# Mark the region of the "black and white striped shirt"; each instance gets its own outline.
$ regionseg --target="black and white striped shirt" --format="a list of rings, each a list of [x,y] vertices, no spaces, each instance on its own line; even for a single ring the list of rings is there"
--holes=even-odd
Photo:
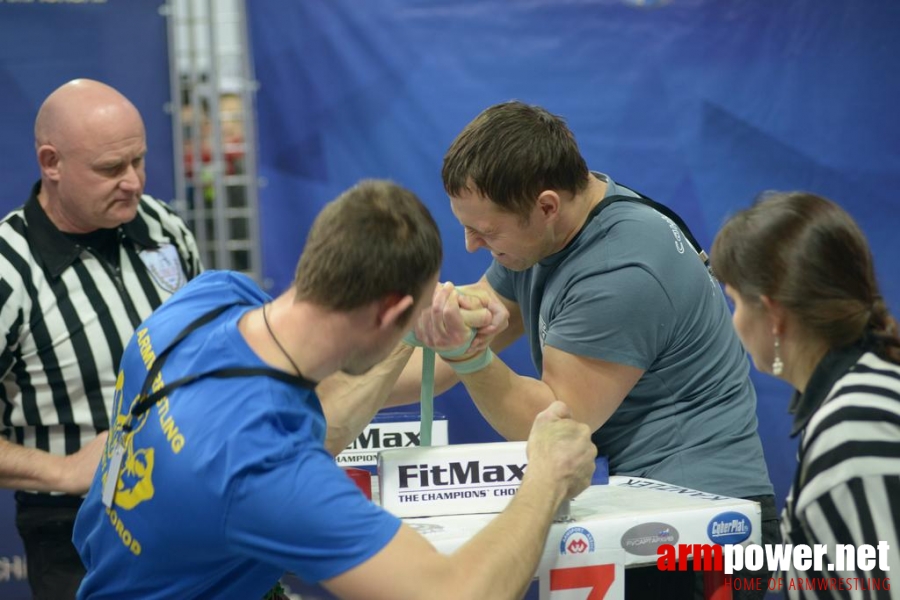
[[[793,405],[795,416],[794,433],[802,432],[798,470],[782,516],[783,542],[794,544],[827,544],[828,553],[821,572],[791,570],[784,581],[815,578],[836,579],[844,589],[786,591],[789,598],[896,598],[897,591],[871,588],[883,587],[884,578],[890,578],[891,587],[900,586],[900,432],[900,366],[882,359],[872,352],[866,341],[851,347],[829,353],[817,367],[803,395],[796,395]],[[876,562],[874,571],[828,569],[829,564],[836,565],[835,544],[875,545],[886,541],[890,548],[887,557],[888,572],[881,570]],[[871,585],[874,578],[882,585]]]
[[[59,454],[71,454],[108,427],[121,353],[137,326],[180,286],[200,272],[201,267],[195,239],[181,219],[162,203],[144,194],[134,220],[117,228],[110,259],[107,253],[83,246],[71,236],[61,233],[46,216],[37,199],[39,182],[24,206],[8,214],[0,223],[0,347],[0,434],[18,444]]]

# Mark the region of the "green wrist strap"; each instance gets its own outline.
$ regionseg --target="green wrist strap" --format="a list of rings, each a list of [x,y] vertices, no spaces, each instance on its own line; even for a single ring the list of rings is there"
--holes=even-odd
[[[414,329],[410,329],[405,335],[402,339],[402,342],[410,346],[415,347],[425,347],[422,343],[417,337]]]
[[[422,382],[420,397],[420,446],[431,446],[432,440],[433,410],[435,355],[435,351],[424,346],[423,351]],[[456,362],[446,362],[459,374],[467,374],[476,372],[486,367],[493,361],[494,354],[489,347],[484,352],[467,360]]]
[[[420,397],[420,446],[431,446],[432,442],[433,408],[434,385],[435,353],[431,348],[423,347],[422,379]]]
[[[414,330],[410,330],[403,339],[404,343],[416,347],[422,347],[423,355],[422,372],[420,398],[420,446],[431,446],[432,440],[435,359],[435,351],[429,347],[425,347],[415,335]],[[471,359],[457,363],[447,363],[459,373],[473,372],[482,368],[488,364],[493,357],[489,348],[487,351]],[[459,346],[439,353],[442,357],[453,359],[466,353],[476,335],[475,329],[471,329],[467,340]],[[469,372],[459,368],[470,368]],[[485,356],[490,355],[485,362]]]
[[[469,350],[472,342],[476,335],[476,331],[470,328],[469,334],[464,342],[457,347],[447,350],[436,351],[439,355],[445,358],[452,359],[462,356]]]
[[[470,328],[467,338],[463,343],[456,347],[446,350],[442,350],[438,352],[441,356],[452,359],[464,355],[469,349],[476,335],[476,331]],[[426,347],[424,343],[417,338],[414,330],[409,330],[402,339],[403,343],[413,347]]]
[[[481,370],[488,366],[492,361],[494,357],[492,350],[488,347],[484,352],[463,361],[454,362],[448,360],[447,363],[457,374],[470,374]]]

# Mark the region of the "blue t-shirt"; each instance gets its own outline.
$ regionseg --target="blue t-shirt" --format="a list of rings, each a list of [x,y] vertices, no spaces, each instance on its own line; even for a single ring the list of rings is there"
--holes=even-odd
[[[400,521],[367,500],[324,448],[326,425],[317,396],[310,388],[264,376],[223,379],[207,377],[177,389],[133,421],[133,434],[124,434],[122,426],[154,360],[188,324],[217,306],[231,305],[224,313],[183,340],[170,354],[154,387],[191,375],[229,367],[265,367],[237,329],[238,320],[247,311],[270,300],[249,278],[232,272],[206,272],[179,291],[139,327],[123,355],[114,403],[114,425],[98,472],[75,522],[74,542],[88,571],[77,597],[121,599],[261,598],[287,570],[311,583],[337,576],[374,556],[395,536]],[[112,510],[101,505],[101,492],[115,444],[123,444],[125,453]]]
[[[638,367],[645,372],[612,416],[593,436],[599,453],[609,457],[610,473],[646,477],[722,495],[740,497],[773,494],[757,429],[756,396],[749,378],[749,363],[732,326],[723,292],[676,225],[651,207],[628,201],[607,206],[596,218],[589,219],[577,237],[561,251],[518,273],[493,262],[487,273],[488,281],[500,295],[519,303],[535,366],[540,374],[545,344],[571,354]],[[607,196],[636,194],[601,174],[594,174],[608,182]]]

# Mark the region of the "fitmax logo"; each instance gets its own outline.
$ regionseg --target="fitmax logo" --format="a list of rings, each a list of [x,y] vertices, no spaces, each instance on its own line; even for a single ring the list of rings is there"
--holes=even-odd
[[[497,464],[482,465],[480,461],[475,460],[466,463],[452,462],[445,465],[430,465],[426,464],[412,465],[400,465],[398,469],[401,489],[413,487],[422,488],[437,486],[448,486],[466,484],[497,483],[521,482],[528,464],[495,465]]]
[[[347,449],[350,450],[369,449],[390,448],[411,447],[420,445],[420,438],[419,434],[413,431],[393,432],[383,433],[381,429],[372,427],[367,431],[362,432]]]

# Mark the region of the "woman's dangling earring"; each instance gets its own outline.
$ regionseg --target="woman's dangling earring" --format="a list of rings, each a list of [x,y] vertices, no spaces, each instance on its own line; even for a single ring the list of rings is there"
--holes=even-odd
[[[781,358],[780,351],[780,339],[777,334],[774,339],[774,358],[772,366],[772,373],[776,376],[780,376],[783,372],[784,364]]]

